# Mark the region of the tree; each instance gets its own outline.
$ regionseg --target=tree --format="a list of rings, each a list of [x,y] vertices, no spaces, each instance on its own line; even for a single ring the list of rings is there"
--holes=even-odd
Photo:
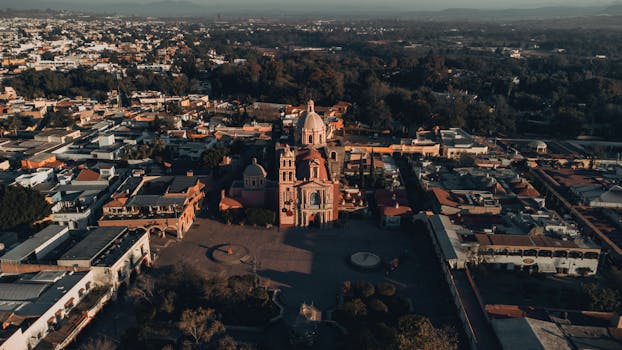
[[[47,216],[51,213],[51,208],[49,204],[41,193],[32,189],[19,186],[9,186],[2,184],[0,186],[0,230],[12,230],[20,226],[29,225]]]
[[[601,287],[594,283],[581,285],[581,291],[584,295],[584,299],[586,303],[585,307],[590,310],[601,311],[612,311],[616,309],[620,306],[620,293],[613,289]]]
[[[223,159],[229,152],[228,148],[222,147],[215,147],[210,149],[209,149],[204,152],[201,157],[201,163],[203,167],[210,168],[214,168],[218,166]]]
[[[375,289],[374,285],[369,282],[356,282],[353,287],[355,294],[356,295],[362,298],[368,298],[373,295],[374,295],[375,291]]]
[[[50,51],[47,51],[41,54],[41,60],[44,60],[53,61],[55,57],[54,53]]]
[[[161,305],[161,310],[166,313],[170,315],[175,311],[176,293],[173,291],[168,291],[164,296]]]
[[[51,111],[47,113],[46,118],[47,122],[47,126],[56,128],[59,127],[67,127],[75,125],[75,120],[67,110],[59,110],[57,111]]]
[[[188,309],[183,312],[179,324],[179,329],[194,340],[195,344],[199,344],[202,342],[208,342],[216,335],[224,332],[224,326],[216,317],[216,313],[214,309],[209,309],[199,308],[195,310]]]
[[[136,318],[140,324],[144,324],[154,319],[156,315],[157,311],[155,307],[152,303],[145,299],[141,299],[135,302],[134,311]]]
[[[458,342],[456,332],[449,328],[445,328],[439,329],[434,327],[428,318],[417,315],[405,315],[398,320],[397,328],[398,336],[398,345],[400,350],[410,350],[414,349],[421,350],[458,350]]]
[[[356,318],[367,315],[367,307],[365,303],[360,299],[353,299],[355,300],[345,302],[342,306],[343,311],[352,318]]]
[[[563,137],[569,137],[573,138],[577,136],[584,130],[583,125],[585,118],[585,116],[583,112],[571,107],[560,108],[559,110],[553,118],[551,122],[552,131],[553,130]]]
[[[459,158],[457,164],[460,167],[471,167],[475,166],[475,158],[471,155],[467,153],[460,153]]]
[[[135,298],[141,298],[146,300],[151,303],[154,295],[155,287],[155,281],[151,275],[145,274],[143,273],[137,277],[131,288],[128,291],[128,295]]]
[[[229,336],[225,336],[218,341],[217,345],[216,350],[237,350],[238,346],[237,342],[233,338]]]
[[[384,304],[381,300],[374,298],[370,300],[369,299],[368,304],[367,304],[370,310],[371,311],[378,314],[383,314],[388,312],[388,308],[386,304]]]
[[[275,220],[276,216],[275,212],[267,209],[259,208],[248,208],[245,212],[248,223],[252,225],[265,226],[273,224]]]
[[[13,115],[13,116],[9,117],[7,124],[7,129],[13,131],[15,135],[17,135],[17,131],[22,127],[22,122],[20,117]]]
[[[95,339],[91,338],[85,343],[79,346],[79,350],[115,350],[117,347],[115,343],[111,339],[107,337],[99,337]]]
[[[392,283],[382,282],[377,285],[376,289],[376,293],[380,296],[389,297],[391,297],[395,296],[396,291],[396,287]]]

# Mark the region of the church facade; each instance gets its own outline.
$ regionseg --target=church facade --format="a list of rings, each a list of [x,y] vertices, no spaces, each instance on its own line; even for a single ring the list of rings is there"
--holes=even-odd
[[[315,112],[313,101],[309,101],[306,112],[299,119],[295,132],[295,138],[296,146],[284,145],[277,145],[278,175],[278,209],[279,225],[286,227],[307,227],[311,226],[323,228],[332,226],[332,223],[338,219],[338,213],[340,190],[337,175],[330,173],[326,155],[327,131],[326,125],[321,117]]]

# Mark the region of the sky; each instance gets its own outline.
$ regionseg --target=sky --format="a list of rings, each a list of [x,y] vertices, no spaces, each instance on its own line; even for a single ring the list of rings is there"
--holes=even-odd
[[[261,7],[262,4],[277,5],[290,9],[305,8],[318,8],[322,7],[328,10],[333,7],[361,6],[367,8],[387,8],[413,10],[417,11],[424,10],[440,10],[448,8],[467,8],[490,9],[521,8],[533,8],[549,6],[597,6],[611,4],[614,0],[182,0],[204,5],[213,4],[236,7],[247,5],[254,8]],[[158,2],[163,0],[62,0],[66,3],[72,2],[81,4],[92,3],[102,4],[107,3],[143,3]],[[42,3],[51,2],[56,2],[60,0],[38,0]],[[0,0],[0,7],[1,3],[5,0]]]

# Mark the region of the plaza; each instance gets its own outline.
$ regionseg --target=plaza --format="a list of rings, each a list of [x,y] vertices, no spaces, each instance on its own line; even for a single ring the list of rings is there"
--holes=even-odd
[[[169,243],[157,252],[156,268],[185,263],[208,275],[226,276],[256,273],[264,285],[282,289],[281,299],[286,307],[285,319],[289,322],[294,319],[301,303],[312,303],[324,313],[336,306],[338,293],[344,280],[376,282],[386,281],[394,283],[400,293],[410,298],[415,312],[430,317],[435,324],[455,324],[456,316],[450,296],[426,232],[415,229],[411,232],[380,230],[374,221],[350,221],[345,228],[320,229],[294,228],[282,230],[244,226],[228,225],[209,219],[199,219],[190,229],[183,241]],[[387,261],[406,255],[395,271],[386,277],[384,268],[370,271],[353,268],[348,262],[350,255],[360,251],[372,252]],[[212,252],[225,244],[248,248],[247,257],[240,263],[223,263],[212,258]]]

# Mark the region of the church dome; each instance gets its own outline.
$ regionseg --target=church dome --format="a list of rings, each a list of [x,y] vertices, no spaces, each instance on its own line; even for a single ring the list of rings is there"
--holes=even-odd
[[[311,99],[308,103],[308,107],[307,110],[299,122],[299,128],[306,129],[310,131],[319,131],[325,129],[325,125],[323,120],[314,110],[314,103]]]
[[[257,163],[257,159],[253,157],[252,162],[252,163],[247,166],[244,171],[243,174],[244,177],[265,177],[267,176],[267,172],[265,170],[261,165]]]

